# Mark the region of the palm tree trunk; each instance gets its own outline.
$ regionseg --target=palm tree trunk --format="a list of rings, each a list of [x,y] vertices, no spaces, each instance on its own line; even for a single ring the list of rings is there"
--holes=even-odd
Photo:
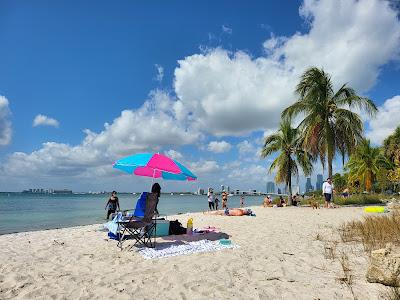
[[[289,192],[288,201],[288,205],[292,205],[292,190],[291,169],[291,159],[289,156],[288,171],[288,184]]]
[[[289,192],[288,201],[288,205],[292,205],[292,186],[291,177],[290,175],[288,184]]]

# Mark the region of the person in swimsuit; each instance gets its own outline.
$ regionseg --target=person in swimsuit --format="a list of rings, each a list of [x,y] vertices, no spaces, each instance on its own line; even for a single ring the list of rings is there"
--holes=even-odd
[[[111,214],[116,212],[118,208],[119,211],[120,209],[120,207],[118,197],[116,196],[117,192],[115,191],[113,191],[110,198],[108,200],[106,204],[106,205],[105,209],[109,209],[107,211],[107,220],[108,220]]]
[[[221,195],[222,197],[222,207],[223,209],[227,208],[228,195],[225,190],[224,190]]]

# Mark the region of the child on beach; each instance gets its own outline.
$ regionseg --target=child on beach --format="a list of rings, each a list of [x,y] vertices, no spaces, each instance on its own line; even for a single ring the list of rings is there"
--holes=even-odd
[[[240,207],[243,208],[244,206],[244,196],[241,196],[240,201]]]
[[[219,202],[219,200],[216,196],[215,201],[215,210],[218,210]]]
[[[117,192],[115,191],[113,191],[110,198],[108,200],[106,204],[105,210],[106,209],[108,208],[107,213],[107,220],[108,220],[111,214],[115,213],[117,209],[120,210],[120,207],[118,197],[116,196]]]

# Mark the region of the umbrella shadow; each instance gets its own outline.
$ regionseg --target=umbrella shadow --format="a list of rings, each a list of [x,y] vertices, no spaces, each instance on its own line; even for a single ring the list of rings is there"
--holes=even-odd
[[[158,237],[156,243],[156,249],[162,249],[167,248],[173,245],[175,246],[179,245],[183,245],[188,243],[191,242],[203,240],[207,240],[214,241],[222,239],[229,239],[230,236],[226,233],[222,232],[206,232],[208,233],[189,235],[186,234],[182,235],[171,235],[162,237]]]

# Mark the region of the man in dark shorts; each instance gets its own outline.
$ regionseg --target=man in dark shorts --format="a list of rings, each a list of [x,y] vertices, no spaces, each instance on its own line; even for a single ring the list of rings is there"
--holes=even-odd
[[[108,220],[111,214],[116,212],[118,208],[119,211],[120,209],[120,207],[118,197],[115,195],[117,194],[116,191],[113,191],[110,198],[108,200],[106,204],[106,205],[105,209],[109,209],[107,211],[107,220]]]
[[[322,190],[323,195],[325,199],[325,208],[327,208],[332,207],[332,203],[331,205],[333,192],[334,191],[332,182],[331,178],[328,177],[326,181],[323,183]]]

